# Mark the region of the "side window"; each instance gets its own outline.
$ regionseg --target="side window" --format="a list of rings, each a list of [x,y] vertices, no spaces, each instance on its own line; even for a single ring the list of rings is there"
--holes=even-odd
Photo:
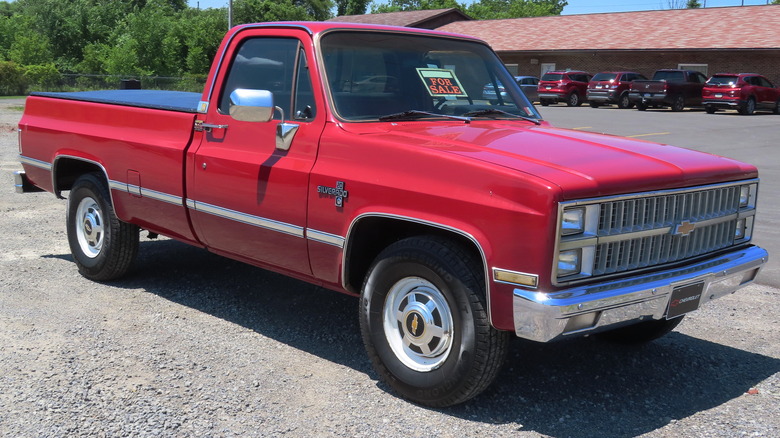
[[[761,86],[771,88],[773,88],[773,84],[763,77],[759,77],[760,85]]]
[[[292,97],[294,72],[299,49],[299,40],[288,38],[252,38],[243,42],[237,51],[230,67],[220,98],[219,112],[226,115],[229,110],[229,96],[233,90],[240,88],[272,91],[275,105],[283,109],[286,118],[292,118],[290,110]],[[280,114],[275,111],[274,118],[280,118]]]
[[[295,90],[294,119],[300,120],[313,119],[316,114],[315,104],[311,82],[311,78],[308,64],[304,51],[300,49],[297,68],[298,72]]]

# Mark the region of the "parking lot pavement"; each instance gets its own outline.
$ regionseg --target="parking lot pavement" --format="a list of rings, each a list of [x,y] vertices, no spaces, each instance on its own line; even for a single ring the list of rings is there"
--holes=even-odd
[[[647,141],[673,145],[729,157],[758,166],[761,180],[759,191],[757,223],[753,242],[769,251],[771,259],[758,278],[756,282],[780,288],[780,228],[774,226],[780,219],[780,157],[780,116],[765,112],[747,116],[738,115],[735,111],[720,112],[710,115],[701,110],[687,109],[681,112],[672,112],[667,109],[648,110],[643,112],[632,109],[621,110],[616,107],[603,107],[596,109],[588,107],[567,107],[563,105],[538,107],[544,118],[554,126],[558,127],[617,135]]]

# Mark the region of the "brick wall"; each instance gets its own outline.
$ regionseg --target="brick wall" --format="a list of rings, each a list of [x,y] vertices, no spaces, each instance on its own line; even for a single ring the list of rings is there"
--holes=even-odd
[[[650,51],[634,52],[630,51],[620,52],[577,52],[573,53],[557,52],[533,53],[504,52],[499,54],[505,64],[518,64],[518,74],[539,76],[542,63],[555,63],[555,68],[561,70],[570,69],[584,70],[593,74],[603,71],[636,71],[651,78],[655,70],[665,68],[677,68],[679,64],[706,64],[708,68],[707,75],[724,72],[736,73],[747,72],[763,74],[773,82],[776,86],[780,86],[780,50],[744,50],[740,51],[709,50],[705,51]]]

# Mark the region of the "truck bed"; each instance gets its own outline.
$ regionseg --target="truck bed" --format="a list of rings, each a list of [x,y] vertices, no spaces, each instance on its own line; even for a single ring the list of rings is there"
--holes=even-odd
[[[154,90],[101,90],[97,91],[69,92],[35,92],[30,95],[38,96],[61,99],[137,107],[182,112],[195,113],[202,94],[191,92],[170,91]]]

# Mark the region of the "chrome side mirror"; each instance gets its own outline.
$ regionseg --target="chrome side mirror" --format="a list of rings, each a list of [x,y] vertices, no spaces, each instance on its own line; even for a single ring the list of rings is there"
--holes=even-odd
[[[270,91],[264,90],[242,89],[240,88],[233,91],[230,95],[229,115],[238,121],[259,122],[268,122],[273,118],[274,110],[275,109],[273,95]]]

